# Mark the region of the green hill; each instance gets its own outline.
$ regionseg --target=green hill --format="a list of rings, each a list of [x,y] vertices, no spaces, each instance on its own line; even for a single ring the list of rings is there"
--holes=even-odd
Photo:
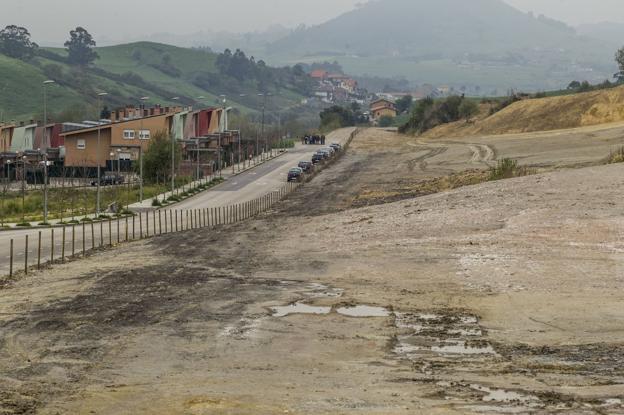
[[[574,79],[586,79],[593,82],[602,81],[614,73],[613,48],[604,42],[577,35],[573,28],[554,20],[521,12],[501,0],[380,0],[364,3],[356,9],[320,25],[293,31],[290,35],[269,45],[267,52],[274,62],[315,62],[337,60],[349,74],[404,77],[416,84],[450,85],[459,88],[466,85],[470,93],[478,92],[489,94],[496,88],[503,94],[507,88],[536,89],[551,89],[564,86]]]
[[[263,90],[272,93],[266,107],[281,108],[295,106],[307,93],[306,81],[295,76],[290,68],[262,68],[268,81],[263,84],[252,78],[237,80],[219,70],[216,64],[218,55],[200,50],[181,48],[157,43],[142,42],[96,49],[100,57],[91,68],[82,70],[69,66],[65,61],[65,51],[61,49],[41,49],[36,57],[27,63],[0,54],[0,119],[14,120],[42,119],[43,93],[42,81],[53,78],[58,84],[48,87],[49,111],[56,121],[88,119],[97,116],[97,92],[105,91],[109,94],[105,99],[105,104],[111,107],[138,103],[140,98],[146,96],[150,97],[150,103],[173,104],[218,105],[220,95],[227,95],[227,104],[246,112],[258,111],[262,106],[264,98],[257,96]],[[180,101],[173,101],[172,97],[179,97]]]

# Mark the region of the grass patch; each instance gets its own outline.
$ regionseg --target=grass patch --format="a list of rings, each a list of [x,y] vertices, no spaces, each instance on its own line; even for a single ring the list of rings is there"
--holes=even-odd
[[[534,171],[524,166],[519,166],[517,161],[509,158],[505,158],[498,161],[497,165],[491,168],[489,172],[489,180],[493,181],[518,177],[526,176],[534,173]]]
[[[30,227],[32,226],[31,223],[27,222],[21,222],[16,224],[17,227]]]

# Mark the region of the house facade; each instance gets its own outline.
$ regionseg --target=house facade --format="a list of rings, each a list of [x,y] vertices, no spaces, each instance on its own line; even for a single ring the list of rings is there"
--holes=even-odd
[[[125,119],[115,122],[111,122],[88,128],[66,132],[61,134],[64,140],[65,148],[65,167],[97,167],[99,162],[100,167],[110,166],[112,161],[121,160],[138,160],[141,153],[147,150],[154,136],[159,132],[168,133],[172,129],[174,113],[165,113],[161,115],[154,115],[143,118]],[[98,132],[100,139],[100,144],[98,148]]]
[[[370,112],[372,120],[376,122],[381,118],[385,116],[388,116],[393,118],[397,116],[397,112],[395,104],[391,101],[387,99],[379,99],[370,103]]]

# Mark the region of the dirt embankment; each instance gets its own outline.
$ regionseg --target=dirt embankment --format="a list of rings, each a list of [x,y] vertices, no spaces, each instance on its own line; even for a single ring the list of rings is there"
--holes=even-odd
[[[609,123],[624,122],[624,86],[611,89],[577,94],[566,96],[524,100],[517,102],[502,110],[492,115],[477,119],[469,123],[461,121],[440,126],[424,134],[425,137],[434,138],[489,135],[543,131],[566,129]]]
[[[483,184],[412,199],[419,178],[430,179],[460,169],[487,164],[498,151],[518,151],[520,145],[536,148],[525,139],[493,152],[461,142],[426,144],[370,129],[358,137],[348,154],[266,215],[230,227],[173,234],[97,253],[90,258],[29,275],[0,292],[0,413],[81,414],[342,414],[399,415],[428,414],[621,414],[624,410],[623,270],[624,254],[621,196],[623,165],[593,167]],[[389,194],[361,209],[363,195],[385,191]],[[359,304],[379,308],[348,309]]]

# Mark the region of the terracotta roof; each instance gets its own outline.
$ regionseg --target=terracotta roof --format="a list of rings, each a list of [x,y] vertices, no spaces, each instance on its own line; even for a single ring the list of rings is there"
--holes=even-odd
[[[328,74],[328,72],[324,70],[320,69],[318,69],[311,72],[310,75],[313,78],[325,78]]]

